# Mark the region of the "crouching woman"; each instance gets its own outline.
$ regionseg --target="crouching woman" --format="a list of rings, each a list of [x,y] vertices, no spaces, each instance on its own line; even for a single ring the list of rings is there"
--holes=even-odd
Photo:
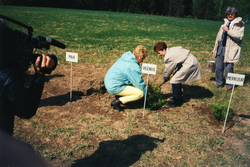
[[[129,51],[123,54],[112,66],[108,71],[105,76],[104,83],[106,88],[109,93],[116,95],[114,99],[111,103],[111,106],[115,109],[119,111],[121,111],[120,104],[124,104],[141,99],[144,95],[145,94],[146,86],[141,74],[141,68],[140,63],[148,56],[148,52],[146,48],[144,46],[140,45],[134,49],[133,53]]]

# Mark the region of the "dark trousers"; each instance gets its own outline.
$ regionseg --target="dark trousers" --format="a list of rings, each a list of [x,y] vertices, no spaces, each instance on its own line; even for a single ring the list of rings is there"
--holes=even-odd
[[[180,83],[176,84],[172,84],[173,99],[176,100],[180,100],[181,102],[182,96],[182,84]]]
[[[223,49],[219,55],[217,55],[216,64],[216,70],[215,74],[216,82],[216,86],[218,87],[223,85],[223,72],[225,68],[225,78],[227,78],[227,74],[229,73],[233,73],[234,71],[234,63],[224,63],[224,52],[225,54],[224,47]],[[231,84],[226,84],[227,88],[228,89],[232,89],[233,87],[233,85]]]

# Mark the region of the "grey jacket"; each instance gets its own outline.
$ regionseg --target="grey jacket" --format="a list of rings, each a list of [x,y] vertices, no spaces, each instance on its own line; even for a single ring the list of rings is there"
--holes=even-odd
[[[244,34],[244,28],[245,30],[244,24],[241,17],[236,17],[232,25],[227,32],[227,37],[225,49],[225,53],[224,62],[231,63],[239,62],[240,61],[241,51],[241,46]],[[222,27],[223,26],[227,25],[229,21],[227,20],[229,19],[224,19],[224,23],[220,28],[216,38],[215,45],[213,51],[213,58],[216,58],[217,56],[217,51],[219,46],[222,39],[223,30]]]
[[[201,68],[199,63],[195,56],[192,55],[189,50],[185,49],[180,46],[178,47],[167,48],[166,53],[164,59],[165,66],[164,75],[165,77],[169,77],[174,69],[176,68],[177,64],[181,63],[182,65],[181,69],[175,73],[170,82],[170,83],[174,84],[188,82],[196,80],[202,79]]]

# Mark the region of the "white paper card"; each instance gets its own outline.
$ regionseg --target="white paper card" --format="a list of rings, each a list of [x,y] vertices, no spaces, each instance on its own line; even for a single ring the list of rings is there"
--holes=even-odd
[[[240,74],[228,73],[226,80],[226,84],[241,85],[241,87],[244,83],[245,75]]]
[[[157,66],[158,65],[144,63],[142,65],[142,73],[152,74],[155,75],[156,74]]]
[[[66,52],[66,61],[74,62],[78,62],[78,53]]]

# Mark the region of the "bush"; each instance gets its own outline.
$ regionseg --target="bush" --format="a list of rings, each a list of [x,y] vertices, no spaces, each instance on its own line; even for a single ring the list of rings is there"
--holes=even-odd
[[[148,86],[148,98],[149,98],[151,99],[147,100],[147,108],[151,110],[151,109],[155,109],[156,110],[162,107],[162,106],[166,101],[167,100],[163,98],[161,92],[161,87],[160,85],[156,85],[154,86],[150,84]]]
[[[213,104],[210,105],[211,110],[213,110],[213,114],[216,119],[221,123],[223,124],[226,117],[228,106],[229,102],[227,102],[226,98],[224,98],[220,101],[217,101]],[[230,105],[227,121],[228,121],[234,116],[234,112],[231,110],[232,108]]]
[[[194,18],[190,15],[187,15],[186,18]]]

